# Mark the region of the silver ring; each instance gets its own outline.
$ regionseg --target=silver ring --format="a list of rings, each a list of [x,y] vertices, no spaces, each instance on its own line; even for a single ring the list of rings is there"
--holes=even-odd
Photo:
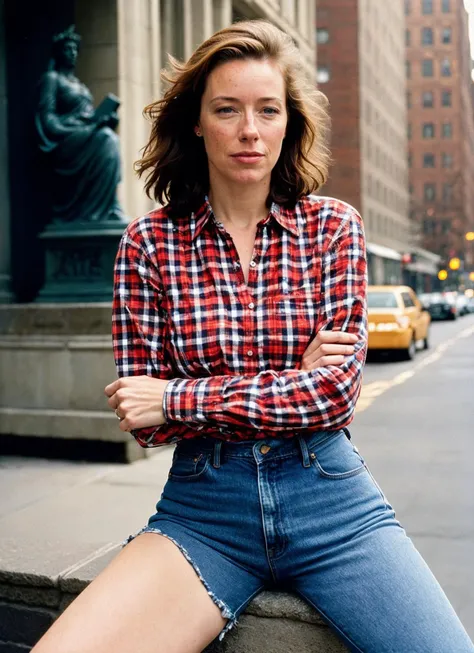
[[[118,413],[118,409],[116,409],[115,412],[115,414],[118,420],[119,418],[120,422],[122,419]]]

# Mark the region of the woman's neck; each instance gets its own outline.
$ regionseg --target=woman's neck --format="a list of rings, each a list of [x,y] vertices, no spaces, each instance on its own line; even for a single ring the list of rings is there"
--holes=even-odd
[[[211,183],[211,188],[209,192],[209,201],[212,207],[214,214],[219,221],[226,225],[230,225],[239,229],[246,229],[255,225],[268,215],[267,200],[269,188],[256,189],[252,186],[235,188],[225,188],[213,189]]]

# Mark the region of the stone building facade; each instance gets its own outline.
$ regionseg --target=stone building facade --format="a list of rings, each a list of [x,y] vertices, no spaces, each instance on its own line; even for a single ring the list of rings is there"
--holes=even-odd
[[[474,264],[472,248],[465,238],[466,232],[474,230],[474,132],[471,60],[468,30],[468,16],[462,0],[407,0],[405,4],[408,125],[411,205],[413,219],[417,222],[422,244],[442,256],[442,262],[445,266],[451,257],[458,257],[465,260],[466,268]]]
[[[318,0],[317,25],[317,74],[320,87],[329,97],[333,124],[332,149],[334,164],[325,191],[351,203],[362,213],[368,242],[369,276],[372,283],[399,283],[402,279],[402,256],[414,248],[409,220],[408,177],[406,154],[405,57],[404,48],[404,21],[403,0],[381,2],[377,0]]]
[[[142,191],[143,185],[134,174],[133,165],[146,141],[149,126],[142,116],[142,109],[160,94],[160,69],[166,65],[168,52],[182,59],[188,57],[196,46],[216,30],[238,19],[266,18],[289,33],[299,48],[309,75],[314,75],[315,53],[314,27],[315,21],[315,0],[93,0],[67,0],[60,3],[50,0],[33,4],[27,13],[16,0],[5,0],[0,7],[0,139],[9,146],[1,149],[0,162],[0,301],[32,301],[37,291],[34,279],[42,276],[25,268],[11,253],[22,249],[33,269],[41,266],[41,254],[37,245],[38,224],[42,223],[40,193],[35,187],[34,138],[32,132],[36,82],[47,67],[52,36],[74,22],[82,39],[76,75],[90,88],[97,104],[109,91],[121,99],[119,131],[123,170],[120,198],[127,214],[132,217],[142,214],[152,207]]]

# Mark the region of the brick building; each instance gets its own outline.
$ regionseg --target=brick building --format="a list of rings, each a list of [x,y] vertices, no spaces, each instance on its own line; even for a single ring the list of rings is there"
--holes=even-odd
[[[403,0],[384,1],[376,0],[317,0],[317,72],[320,89],[327,94],[330,101],[333,125],[332,148],[334,163],[324,192],[346,200],[357,208],[363,214],[368,244],[369,278],[372,283],[397,283],[402,281],[402,256],[413,249],[409,220],[405,87],[404,12]],[[429,259],[426,263],[427,270],[434,272],[432,263]]]
[[[474,229],[474,131],[470,48],[468,32],[468,16],[462,0],[407,0],[405,4],[406,22],[406,50],[407,90],[411,215],[418,225],[421,243],[425,247],[441,255],[443,265],[447,265],[450,258],[455,256],[465,260],[466,270],[473,264],[472,253],[465,238],[466,232]]]

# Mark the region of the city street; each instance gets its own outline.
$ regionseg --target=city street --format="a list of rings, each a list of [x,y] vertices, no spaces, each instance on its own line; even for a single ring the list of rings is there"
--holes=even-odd
[[[369,358],[364,375],[364,386],[351,432],[354,440],[389,500],[395,508],[399,519],[438,578],[472,638],[474,633],[474,314],[452,322],[433,322],[431,329],[431,349],[418,353],[414,361],[400,362]]]

